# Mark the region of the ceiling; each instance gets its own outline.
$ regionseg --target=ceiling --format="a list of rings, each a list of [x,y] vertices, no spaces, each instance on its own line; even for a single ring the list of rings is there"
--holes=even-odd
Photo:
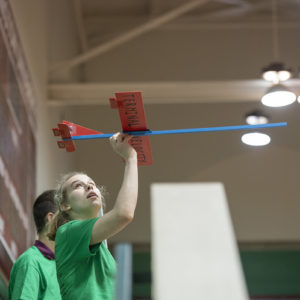
[[[274,61],[282,61],[294,70],[294,79],[287,83],[300,95],[300,82],[298,78],[298,52],[300,45],[296,36],[300,28],[299,16],[300,12],[300,3],[296,0],[200,0],[187,1],[135,0],[118,1],[86,0],[69,0],[68,5],[68,25],[73,32],[63,39],[74,46],[71,52],[64,50],[64,41],[55,47],[50,69],[49,102],[53,104],[106,104],[107,91],[135,88],[143,91],[146,103],[199,103],[249,101],[258,101],[270,84],[260,79],[261,68]],[[60,26],[55,34],[67,34]]]

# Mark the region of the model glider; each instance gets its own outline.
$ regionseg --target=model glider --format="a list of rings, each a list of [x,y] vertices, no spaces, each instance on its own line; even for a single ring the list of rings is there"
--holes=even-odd
[[[134,147],[137,152],[139,165],[151,165],[153,162],[149,137],[150,135],[173,134],[220,131],[243,130],[250,130],[264,128],[279,127],[286,126],[286,122],[278,123],[273,123],[258,125],[249,125],[231,126],[219,127],[197,128],[156,131],[149,130],[147,126],[143,102],[141,92],[137,91],[133,92],[123,92],[115,93],[115,98],[110,98],[110,104],[112,109],[118,109],[120,117],[123,132],[135,136],[130,140],[130,144]],[[112,137],[114,133],[106,134],[66,121],[62,121],[62,123],[58,123],[58,128],[54,128],[52,129],[55,136],[61,136],[62,140],[57,142],[59,148],[66,149],[67,152],[71,152],[75,151],[75,147],[74,140],[107,138]]]

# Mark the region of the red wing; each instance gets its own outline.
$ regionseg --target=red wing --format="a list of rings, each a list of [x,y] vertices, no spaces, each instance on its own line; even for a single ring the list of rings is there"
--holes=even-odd
[[[152,165],[153,163],[152,155],[151,150],[150,141],[148,136],[138,136],[132,138],[129,143],[134,147],[137,153],[138,163],[140,165]]]
[[[146,123],[143,101],[142,103],[142,97],[141,92],[135,91],[137,92],[123,92],[115,93],[117,105],[118,108],[123,131],[143,131],[148,130]]]
[[[148,129],[146,122],[144,107],[141,92],[137,91],[133,92],[121,92],[115,93],[116,98],[110,98],[110,102],[111,108],[118,108],[123,131],[125,132],[136,131],[147,131]],[[148,136],[139,136],[131,139],[130,144],[134,147],[137,152],[139,165],[151,165],[153,162],[151,150],[150,141]]]

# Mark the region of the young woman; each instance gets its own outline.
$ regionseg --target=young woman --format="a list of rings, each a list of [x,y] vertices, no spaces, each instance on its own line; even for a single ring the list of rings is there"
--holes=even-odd
[[[78,299],[114,299],[114,282],[116,267],[113,258],[102,241],[117,233],[130,223],[133,218],[136,205],[138,187],[137,154],[128,142],[130,136],[123,134],[117,133],[110,140],[113,149],[125,159],[125,171],[123,181],[113,209],[99,218],[97,217],[102,204],[102,197],[101,192],[92,179],[83,173],[72,173],[64,176],[58,186],[56,192],[56,197],[59,207],[59,211],[55,217],[48,237],[55,240],[55,256],[57,268],[57,276],[60,287],[62,299],[71,300]]]

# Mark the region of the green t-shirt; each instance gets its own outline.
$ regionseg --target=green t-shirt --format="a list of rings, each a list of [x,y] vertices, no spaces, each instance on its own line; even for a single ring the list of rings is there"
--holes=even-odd
[[[13,266],[10,274],[9,289],[9,299],[13,300],[20,299],[25,300],[30,299],[39,300],[51,300],[55,299],[59,300],[61,299],[59,286],[57,281],[55,260],[50,260],[43,256],[43,255],[36,246],[32,246],[19,257]]]
[[[114,300],[114,295],[116,266],[115,261],[103,242],[89,247],[93,227],[98,218],[84,220],[73,220],[59,227],[56,236],[55,254],[57,269],[57,274],[62,297],[65,300],[95,299],[100,300]]]

